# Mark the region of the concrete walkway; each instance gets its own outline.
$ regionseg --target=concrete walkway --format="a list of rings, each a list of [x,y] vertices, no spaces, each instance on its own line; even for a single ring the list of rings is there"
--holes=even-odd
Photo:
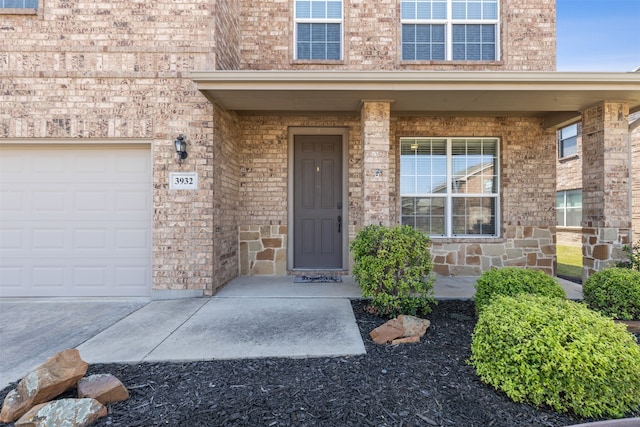
[[[165,300],[101,298],[83,299],[0,299],[0,389],[19,379],[57,352],[67,348],[78,347],[83,359],[90,363],[136,363],[146,361],[180,361],[268,357],[320,357],[363,354],[365,349],[348,299],[362,296],[353,278],[345,277],[343,283],[293,283],[293,276],[283,277],[239,277],[223,288],[215,297]],[[436,297],[440,299],[457,298],[468,299],[473,296],[476,277],[439,277],[434,288]],[[560,280],[570,299],[581,299],[581,286]]]

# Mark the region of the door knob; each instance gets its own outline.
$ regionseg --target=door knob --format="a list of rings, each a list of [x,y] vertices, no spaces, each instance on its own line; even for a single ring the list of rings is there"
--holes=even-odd
[[[338,231],[340,234],[341,230],[342,218],[340,215],[337,217],[338,225]]]

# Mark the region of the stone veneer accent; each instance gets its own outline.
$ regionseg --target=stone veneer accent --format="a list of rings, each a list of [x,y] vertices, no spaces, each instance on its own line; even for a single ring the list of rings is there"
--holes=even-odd
[[[239,226],[239,233],[240,261],[240,274],[252,276],[267,275],[287,275],[287,226],[281,225],[267,225],[265,226]]]
[[[629,109],[627,103],[603,102],[595,105],[583,112],[583,154],[584,158],[583,171],[583,281],[595,272],[627,259],[621,248],[631,240],[631,215],[630,194],[631,190],[629,157],[631,152],[630,147],[628,120]]]
[[[476,276],[491,268],[510,267],[520,267],[540,270],[551,275],[555,275],[555,257],[554,228],[523,226],[508,226],[505,231],[505,239],[490,239],[466,240],[454,239],[450,241],[438,239],[433,239],[431,248],[434,262],[434,271],[440,275],[471,276]]]

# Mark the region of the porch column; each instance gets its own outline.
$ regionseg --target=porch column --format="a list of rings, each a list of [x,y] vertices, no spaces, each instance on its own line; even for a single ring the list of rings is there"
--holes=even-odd
[[[363,226],[377,224],[390,226],[390,191],[389,186],[390,178],[389,174],[390,170],[390,101],[364,101],[361,110],[363,159],[362,164]]]
[[[604,101],[585,110],[582,115],[583,193],[583,212],[582,216],[583,236],[583,281],[595,272],[614,265],[618,261],[627,260],[622,247],[630,242],[631,225],[630,192],[630,145],[628,123],[629,108],[627,103],[610,102]]]

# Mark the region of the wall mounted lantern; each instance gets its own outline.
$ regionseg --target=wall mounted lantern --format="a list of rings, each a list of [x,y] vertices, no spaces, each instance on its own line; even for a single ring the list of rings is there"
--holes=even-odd
[[[182,160],[187,159],[188,155],[186,151],[186,140],[185,142],[184,137],[181,133],[174,142],[175,146],[176,153],[178,154],[179,163],[182,163]]]

